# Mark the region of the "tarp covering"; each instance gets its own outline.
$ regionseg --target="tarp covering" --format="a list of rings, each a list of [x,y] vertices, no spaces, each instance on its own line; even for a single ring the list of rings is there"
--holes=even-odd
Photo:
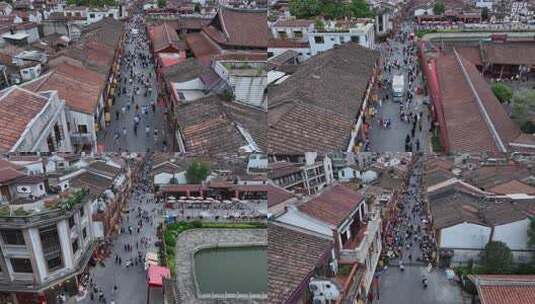
[[[148,270],[148,285],[154,287],[163,287],[163,278],[170,278],[171,274],[170,275],[170,270],[166,267],[159,266],[155,266],[151,265]]]

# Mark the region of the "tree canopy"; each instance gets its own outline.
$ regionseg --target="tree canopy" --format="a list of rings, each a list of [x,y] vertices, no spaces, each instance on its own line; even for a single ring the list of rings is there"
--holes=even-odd
[[[157,3],[158,7],[161,8],[166,8],[167,4],[167,1],[165,0],[158,0]]]
[[[113,0],[67,0],[67,4],[69,5],[80,6],[100,7],[107,6],[115,6],[117,1]]]
[[[529,90],[520,92],[514,94],[512,100],[512,117],[521,127],[524,132],[529,133],[533,133],[533,124],[530,119],[535,111],[535,90]]]
[[[514,269],[513,259],[513,255],[511,251],[506,244],[500,241],[490,241],[485,247],[481,257],[481,265],[483,270],[485,274],[504,274],[511,273]]]
[[[196,160],[191,163],[186,172],[186,178],[189,184],[190,183],[195,184],[199,184],[204,181],[209,174],[210,173],[210,169],[208,165],[204,162]]]
[[[290,0],[289,5],[290,13],[297,18],[310,18],[318,16],[323,16],[330,19],[338,19],[344,17],[353,17],[358,18],[373,17],[373,14],[370,9],[368,3],[364,0],[352,0],[350,4],[343,0]]]
[[[528,246],[531,248],[535,248],[535,217],[530,217],[530,224],[527,232],[528,236]]]
[[[498,99],[501,103],[507,102],[511,101],[513,94],[513,93],[512,89],[508,86],[504,84],[500,83],[494,83],[491,88],[494,94]]]
[[[440,2],[436,2],[433,7],[433,13],[436,15],[441,15],[443,14],[445,10],[445,6],[444,3]]]

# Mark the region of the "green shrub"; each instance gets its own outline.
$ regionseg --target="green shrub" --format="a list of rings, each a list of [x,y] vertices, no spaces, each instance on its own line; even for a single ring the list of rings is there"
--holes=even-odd
[[[511,88],[508,86],[504,84],[500,83],[496,83],[491,86],[491,88],[494,94],[501,103],[508,102],[510,102],[513,96],[513,92]]]

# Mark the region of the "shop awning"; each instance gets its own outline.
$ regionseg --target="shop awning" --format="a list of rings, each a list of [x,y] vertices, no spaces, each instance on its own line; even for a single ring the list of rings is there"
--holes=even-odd
[[[163,287],[163,278],[170,278],[171,274],[170,275],[170,271],[167,267],[159,266],[150,266],[148,270],[148,285],[154,287]]]

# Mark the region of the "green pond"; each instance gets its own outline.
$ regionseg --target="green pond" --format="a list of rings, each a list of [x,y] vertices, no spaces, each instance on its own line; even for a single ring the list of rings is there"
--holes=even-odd
[[[267,292],[267,262],[266,247],[254,246],[246,247],[234,247],[212,248],[203,249],[197,252],[194,257],[195,261],[195,273],[198,286],[201,293],[249,293],[258,294]]]

